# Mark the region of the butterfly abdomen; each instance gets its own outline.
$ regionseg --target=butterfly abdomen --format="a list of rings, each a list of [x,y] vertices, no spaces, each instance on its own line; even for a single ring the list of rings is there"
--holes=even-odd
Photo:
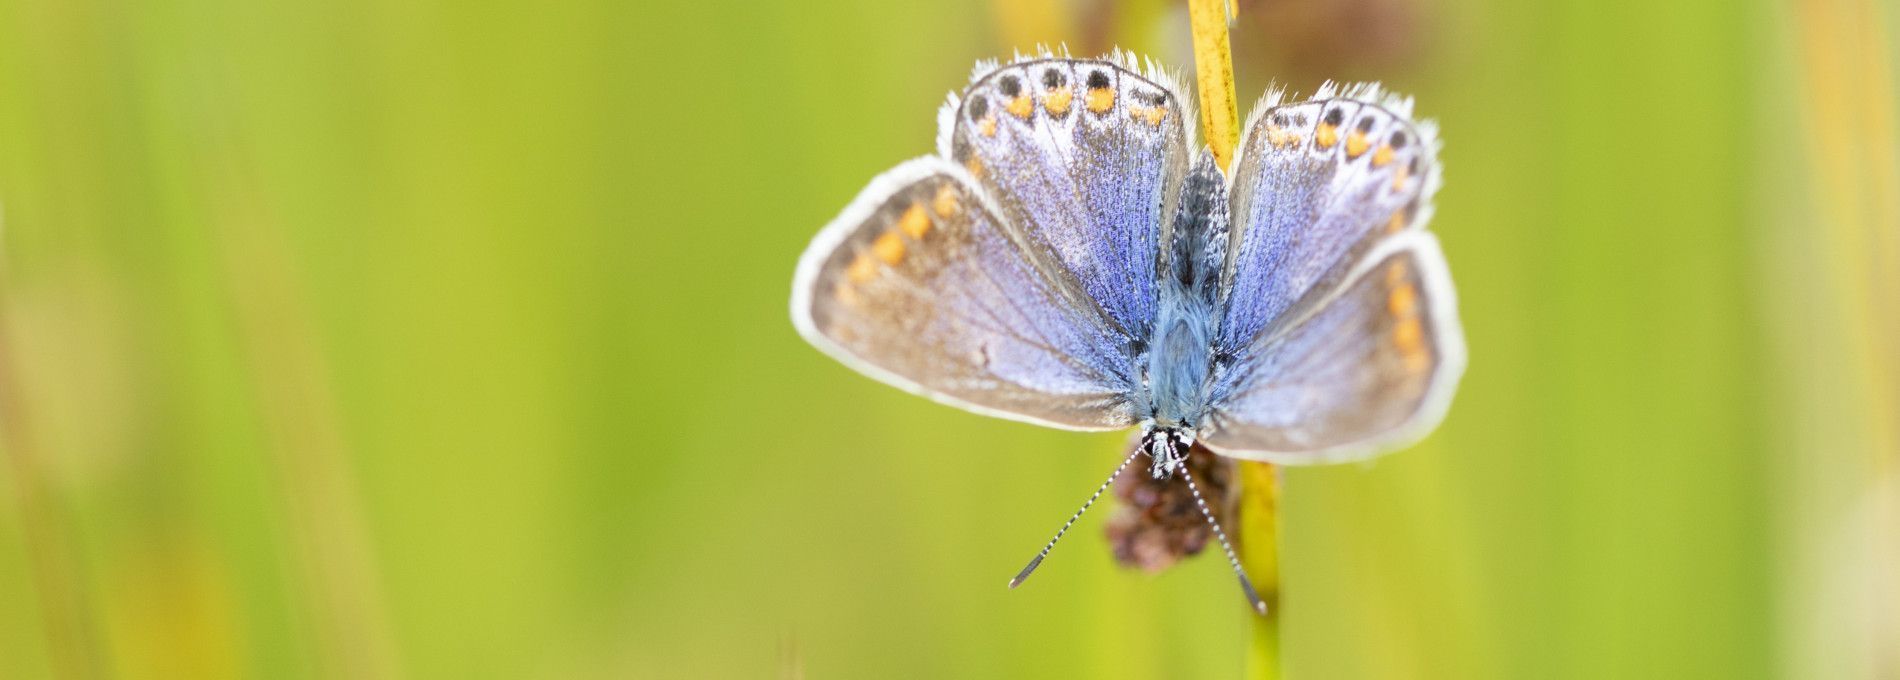
[[[1204,150],[1191,166],[1181,185],[1166,266],[1169,276],[1188,294],[1210,303],[1215,299],[1227,248],[1229,213],[1224,178],[1210,153]]]

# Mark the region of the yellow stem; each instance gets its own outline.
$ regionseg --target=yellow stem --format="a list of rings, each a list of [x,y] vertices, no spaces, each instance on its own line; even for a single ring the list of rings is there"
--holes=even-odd
[[[1248,661],[1248,676],[1255,679],[1276,680],[1281,677],[1280,668],[1279,472],[1271,464],[1244,461],[1240,465],[1239,547],[1242,563],[1268,607],[1268,614],[1257,618]],[[1228,30],[1230,8],[1225,0],[1190,0],[1189,9],[1202,123],[1208,145],[1221,169],[1228,170],[1240,135]]]
[[[1240,461],[1239,550],[1242,563],[1268,608],[1267,614],[1256,618],[1248,659],[1247,677],[1257,680],[1276,680],[1281,677],[1280,658],[1280,596],[1279,541],[1280,530],[1279,497],[1279,469],[1265,462]]]
[[[1281,472],[1268,463],[1242,462],[1241,475],[1241,564],[1267,604],[1267,613],[1254,622],[1254,640],[1246,658],[1246,674],[1252,678],[1275,680],[1281,676],[1281,489]],[[1233,52],[1227,43],[1227,19],[1232,19],[1225,0],[1188,0],[1188,22],[1193,32],[1193,68],[1201,101],[1201,129],[1207,133],[1207,145],[1224,172],[1233,160],[1233,149],[1241,140],[1241,117],[1233,96]]]
[[[1224,170],[1228,168],[1238,140],[1238,121],[1228,29],[1229,11],[1226,0],[1189,0],[1189,10],[1202,123],[1208,144],[1219,166]]]

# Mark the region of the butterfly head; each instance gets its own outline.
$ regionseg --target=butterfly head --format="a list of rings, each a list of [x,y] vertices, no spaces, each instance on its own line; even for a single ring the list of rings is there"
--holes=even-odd
[[[1176,427],[1150,427],[1144,431],[1139,449],[1150,457],[1151,465],[1151,476],[1156,479],[1167,479],[1171,477],[1178,464],[1186,459],[1189,449],[1196,443],[1192,429]]]

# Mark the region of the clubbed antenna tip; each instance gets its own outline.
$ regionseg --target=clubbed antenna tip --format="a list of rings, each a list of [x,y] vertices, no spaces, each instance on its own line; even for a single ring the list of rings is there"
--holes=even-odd
[[[1055,535],[1015,578],[1008,583],[1012,590],[1017,587],[1037,568],[1059,540],[1073,525],[1079,518],[1105,491],[1141,451],[1137,449],[1121,462],[1114,471],[1056,533]]]
[[[1184,456],[1173,461],[1175,470],[1180,473],[1188,485],[1202,514],[1210,524],[1238,579],[1245,595],[1257,613],[1263,616],[1267,614],[1267,606],[1251,583],[1216,518],[1205,502],[1187,467]]]
[[[1013,589],[1017,587],[1039,566],[1043,559],[1044,555],[1040,554],[1035,557],[1014,577],[1009,581],[1009,588]]]

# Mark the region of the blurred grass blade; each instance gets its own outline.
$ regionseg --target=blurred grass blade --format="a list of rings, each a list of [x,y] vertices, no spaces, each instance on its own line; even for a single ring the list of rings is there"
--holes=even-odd
[[[1900,357],[1893,348],[1900,335],[1900,120],[1896,119],[1892,4],[1858,0],[1801,2],[1790,7],[1796,98],[1774,100],[1768,119],[1790,122],[1804,144],[1792,155],[1773,145],[1767,153],[1786,157],[1768,167],[1805,166],[1801,177],[1776,178],[1796,188],[1773,234],[1777,245],[1768,263],[1780,323],[1774,324],[1783,379],[1791,389],[1780,390],[1778,433],[1782,440],[1778,491],[1790,515],[1784,520],[1782,645],[1785,676],[1877,680],[1900,674],[1900,669],[1900,526]]]
[[[84,582],[86,574],[78,548],[73,544],[73,525],[50,477],[50,470],[36,454],[28,429],[16,371],[5,280],[0,278],[0,476],[9,481],[25,547],[29,553],[33,593],[37,600],[51,676],[71,680],[104,676],[96,622]]]

